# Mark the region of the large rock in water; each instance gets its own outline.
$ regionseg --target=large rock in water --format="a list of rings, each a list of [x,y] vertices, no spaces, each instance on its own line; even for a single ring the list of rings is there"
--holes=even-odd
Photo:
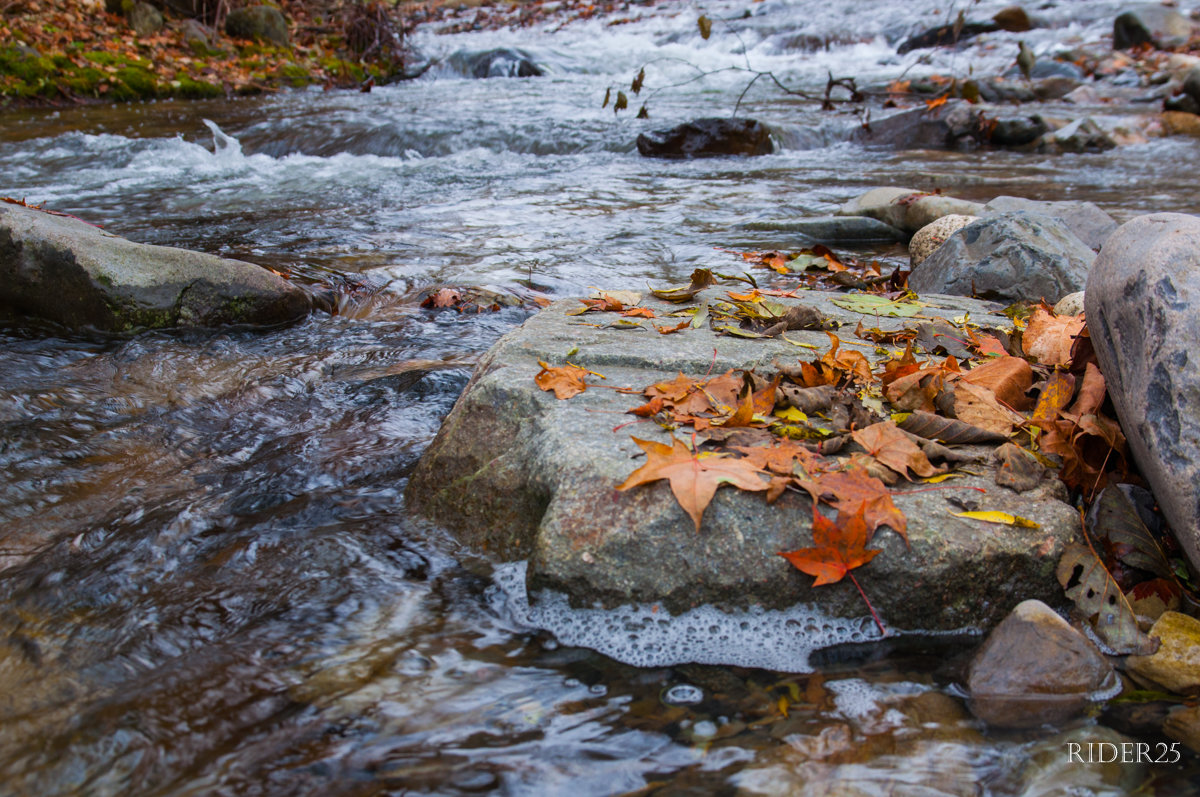
[[[984,138],[987,125],[982,119],[982,111],[978,111],[969,103],[963,100],[952,100],[937,108],[920,107],[904,110],[879,119],[872,119],[868,126],[858,125],[850,134],[851,142],[870,147],[882,147],[901,150],[918,149],[949,149],[967,141],[974,143]]]
[[[239,324],[272,325],[293,321],[307,315],[311,305],[307,293],[267,270],[253,264],[175,248],[140,244],[113,235],[77,219],[9,204],[0,204],[0,310],[57,322],[69,328],[121,332],[145,328]]]
[[[1171,212],[1138,217],[1119,227],[1105,243],[1086,285],[1085,306],[1091,338],[1111,397],[1134,458],[1193,567],[1200,570],[1200,361],[1196,350],[1200,329],[1200,218]]]
[[[652,422],[614,430],[637,419],[624,413],[645,399],[597,387],[564,401],[535,385],[539,359],[559,365],[570,350],[572,361],[607,377],[600,385],[640,389],[684,374],[696,377],[736,368],[755,368],[762,375],[829,349],[829,338],[823,331],[789,331],[787,338],[820,350],[812,353],[780,339],[740,339],[700,327],[669,335],[580,324],[616,320],[616,314],[565,315],[580,303],[568,300],[553,304],[504,337],[484,356],[465,390],[412,475],[406,494],[409,507],[451,530],[466,547],[501,560],[529,559],[527,582],[531,590],[546,587],[566,593],[574,605],[652,603],[676,613],[706,603],[729,609],[759,604],[770,609],[815,602],[828,615],[861,619],[867,612],[851,580],[819,587],[775,554],[811,545],[812,505],[806,496],[789,491],[769,506],[762,495],[723,486],[705,511],[699,532],[663,481],[620,492],[615,488],[645,461],[631,436],[667,443],[669,436]],[[1079,521],[1055,479],[1045,479],[1034,491],[1018,494],[999,487],[987,472],[928,489],[926,484],[895,485],[894,502],[906,516],[911,551],[896,534],[881,530],[870,544],[883,552],[854,573],[887,625],[899,629],[947,629],[996,623],[1016,602],[1031,597],[1061,603],[1063,599],[1053,572],[1065,544],[1075,536]],[[923,315],[953,317],[968,312],[976,324],[1007,325],[997,306],[964,298],[926,296]],[[1040,528],[984,526],[955,516],[946,496],[978,500],[988,508],[1023,515],[1040,524]],[[846,295],[811,292],[802,301],[853,329],[859,321],[886,329],[902,329],[906,319],[862,315],[831,304]],[[647,298],[642,303],[662,316],[678,306]],[[727,300],[725,290],[709,289],[698,300]],[[986,458],[992,449],[974,446],[976,455]]]
[[[498,48],[477,52],[459,51],[451,54],[447,61],[464,74],[480,79],[503,77],[536,77],[544,75],[544,71],[535,61],[532,55],[522,50],[514,48]]]
[[[908,284],[914,291],[982,297],[1007,302],[1044,300],[1053,303],[1065,295],[1083,289],[1095,254],[1058,219],[1016,210],[981,219],[954,233],[910,274]]]
[[[637,141],[637,147],[640,154],[647,157],[671,158],[675,159],[735,155],[745,155],[750,156],[771,154],[774,150],[768,129],[755,119],[734,118],[700,118],[670,129],[639,134]]]
[[[1045,604],[1035,599],[1021,602],[991,633],[972,661],[968,678],[971,711],[991,726],[1005,728],[1032,728],[1047,723],[1060,723],[1083,713],[1097,693],[1117,685],[1115,670],[1093,645]]]
[[[1146,43],[1158,49],[1169,49],[1181,46],[1188,41],[1193,31],[1193,26],[1188,19],[1176,10],[1155,4],[1144,4],[1125,11],[1114,20],[1113,45],[1115,50],[1126,50]]]

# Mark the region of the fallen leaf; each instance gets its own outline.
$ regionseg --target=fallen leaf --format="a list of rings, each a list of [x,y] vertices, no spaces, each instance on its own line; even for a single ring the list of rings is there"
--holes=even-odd
[[[544,362],[539,360],[538,364],[543,368],[535,377],[536,384],[544,391],[553,392],[558,399],[567,399],[586,391],[587,385],[584,378],[589,374],[605,378],[599,374],[569,363],[563,366],[553,367]]]
[[[621,312],[621,315],[626,317],[655,318],[657,317],[653,309],[642,307],[632,307]]]
[[[693,271],[690,284],[686,286],[664,289],[652,289],[652,293],[657,297],[669,302],[678,303],[691,301],[698,293],[716,282],[716,278],[709,269],[698,268]]]
[[[1024,528],[1040,528],[1040,524],[1026,518],[1001,511],[984,510],[952,513],[952,515],[991,523],[1009,525]]]
[[[881,551],[865,549],[868,530],[861,510],[853,515],[846,516],[839,512],[836,522],[828,519],[814,508],[812,533],[813,547],[778,553],[799,570],[815,577],[814,587],[838,582],[852,570],[869,562]]]
[[[909,470],[921,477],[928,477],[941,473],[944,469],[935,468],[918,446],[913,442],[891,420],[877,423],[851,433],[854,440],[866,450],[872,457],[906,478]]]
[[[652,324],[652,326],[661,334],[671,334],[680,332],[689,327],[693,323],[689,320],[686,320],[678,324],[671,326],[660,326]]]
[[[882,481],[860,469],[825,472],[813,472],[817,470],[810,467],[810,478],[797,478],[797,484],[809,492],[815,502],[825,499],[832,499],[832,506],[840,512],[852,515],[862,509],[869,531],[873,535],[881,525],[886,525],[896,531],[907,544],[907,518],[894,504],[890,492]]]
[[[1139,630],[1136,616],[1123,593],[1089,543],[1085,546],[1075,543],[1068,545],[1064,550],[1056,570],[1056,575],[1066,594],[1092,623],[1099,638],[1118,655],[1134,654],[1151,655],[1158,649],[1158,640],[1147,636]]]
[[[1026,359],[1006,355],[977,366],[962,374],[961,380],[990,389],[1001,403],[1017,411],[1024,411],[1033,407],[1033,402],[1026,396],[1026,392],[1032,385],[1032,369]]]
[[[647,462],[631,474],[617,489],[622,491],[663,479],[669,480],[672,491],[678,503],[693,520],[698,534],[703,514],[721,484],[730,484],[747,491],[764,491],[769,485],[759,476],[760,470],[747,460],[734,458],[722,454],[693,452],[681,441],[673,437],[671,446],[634,437],[634,441],[647,455]]]
[[[926,412],[912,412],[894,415],[893,419],[901,429],[929,440],[936,440],[948,444],[971,444],[1005,442],[1007,435],[987,430],[961,421]]]
[[[833,299],[832,303],[844,309],[867,315],[909,317],[917,315],[928,305],[922,302],[910,300],[892,299],[876,294],[855,294],[840,298]]]
[[[955,388],[954,413],[959,420],[997,434],[1008,436],[1016,425],[1025,422],[1024,417],[1001,405],[989,389],[973,384],[960,382]]]
[[[1064,409],[1070,402],[1074,394],[1075,378],[1070,373],[1055,371],[1041,385],[1039,397],[1031,416],[1031,422],[1038,425],[1044,425],[1057,419],[1060,410]]]
[[[1067,365],[1071,360],[1071,351],[1077,337],[1085,326],[1084,316],[1057,316],[1043,304],[1035,308],[1028,321],[1022,337],[1022,350],[1027,356],[1035,358],[1038,363],[1045,365]]]

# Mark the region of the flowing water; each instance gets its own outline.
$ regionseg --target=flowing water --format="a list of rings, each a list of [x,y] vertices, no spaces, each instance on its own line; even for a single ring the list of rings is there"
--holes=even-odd
[[[826,213],[870,185],[901,184],[983,200],[997,194],[1094,200],[1119,218],[1154,210],[1200,211],[1194,191],[1195,140],[1158,139],[1098,155],[870,152],[841,142],[859,120],[755,84],[740,111],[774,124],[782,140],[806,143],[765,158],[674,162],[640,159],[633,145],[638,131],[732,111],[753,66],[820,93],[828,71],[876,86],[903,75],[996,73],[1014,62],[1017,35],[996,33],[963,50],[894,54],[898,37],[953,16],[948,3],[771,1],[706,6],[718,23],[709,41],[698,37],[695,6],[630,7],[631,23],[577,22],[555,32],[505,31],[417,37],[427,54],[520,46],[549,68],[544,78],[471,80],[442,65],[415,82],[358,93],[301,92],[256,99],[11,112],[0,115],[0,192],[68,212],[133,239],[257,261],[334,298],[336,309],[282,330],[142,334],[128,339],[68,337],[21,322],[0,329],[0,792],[19,794],[539,794],[682,793],[997,794],[1186,793],[1196,766],[1071,764],[1066,744],[1113,738],[1096,720],[1022,735],[991,733],[968,717],[957,688],[970,640],[899,640],[887,646],[819,652],[804,673],[681,664],[650,669],[627,666],[524,625],[486,563],[404,510],[404,479],[468,378],[474,359],[529,311],[468,314],[421,309],[421,292],[441,283],[481,285],[519,297],[683,280],[696,265],[736,266],[724,249],[795,247],[783,234],[742,230],[742,222]],[[1022,35],[1040,53],[1101,38],[1119,3],[1058,1],[1039,11],[1051,26]],[[645,62],[648,88],[619,117],[599,105],[607,86],[624,88]],[[970,16],[987,17],[1002,3],[975,3]],[[650,121],[632,118],[647,95]],[[697,81],[695,66],[721,71]],[[873,253],[896,262],[899,249]]]

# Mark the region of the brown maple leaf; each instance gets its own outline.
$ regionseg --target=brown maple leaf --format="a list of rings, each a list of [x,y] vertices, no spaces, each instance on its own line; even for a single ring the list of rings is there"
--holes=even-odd
[[[929,477],[945,471],[935,468],[922,451],[895,423],[890,420],[873,424],[860,430],[851,431],[853,439],[866,450],[869,455],[906,478],[910,469],[920,477]]]
[[[535,381],[543,391],[554,392],[557,399],[567,399],[585,391],[587,387],[585,379],[588,374],[605,378],[601,375],[570,363],[555,368],[544,362],[539,360],[538,364],[543,368],[535,377]]]
[[[898,533],[908,545],[906,516],[895,506],[887,486],[880,480],[859,469],[851,469],[842,471],[818,472],[812,478],[796,480],[799,485],[809,492],[815,502],[825,499],[832,499],[832,506],[840,512],[849,515],[857,513],[861,508],[872,536],[880,525],[887,525]]]
[[[1043,304],[1037,307],[1029,319],[1022,336],[1022,349],[1026,356],[1033,357],[1042,365],[1065,365],[1071,361],[1071,353],[1076,340],[1085,326],[1084,316],[1057,316]]]
[[[867,527],[862,508],[850,516],[839,512],[836,521],[830,521],[814,507],[812,532],[813,536],[813,547],[778,553],[796,568],[815,577],[813,587],[835,583],[848,575],[862,596],[882,634],[887,633],[873,607],[851,571],[870,562],[881,551],[877,549],[867,550]]]
[[[991,390],[1000,402],[1017,411],[1029,410],[1034,404],[1025,394],[1032,384],[1032,369],[1026,359],[1006,355],[977,366],[964,373],[961,380],[985,387]]]
[[[654,481],[668,479],[676,500],[694,521],[696,531],[699,532],[703,513],[721,484],[731,484],[743,490],[762,491],[767,489],[768,483],[759,477],[760,470],[746,459],[736,459],[724,454],[695,452],[673,436],[671,445],[634,438],[634,442],[647,454],[647,462],[631,474],[617,489],[622,491]]]

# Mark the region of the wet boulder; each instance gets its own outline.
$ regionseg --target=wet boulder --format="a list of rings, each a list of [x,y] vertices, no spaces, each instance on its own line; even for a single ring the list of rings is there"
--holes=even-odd
[[[1000,26],[994,21],[987,22],[967,22],[960,26],[951,24],[934,27],[925,30],[908,38],[898,46],[897,53],[902,54],[918,49],[924,49],[942,46],[954,46],[980,34],[999,30]]]
[[[164,19],[162,13],[156,8],[148,3],[138,2],[132,5],[127,14],[127,20],[130,26],[138,36],[143,37],[151,36],[161,30],[164,25]]]
[[[52,321],[72,329],[88,329],[121,333],[147,328],[223,326],[232,324],[274,325],[298,320],[307,314],[311,305],[306,293],[271,272],[253,264],[170,247],[139,244],[111,234],[77,219],[9,204],[0,204],[0,308],[7,313]]]
[[[643,156],[673,159],[735,155],[754,156],[771,154],[774,150],[768,128],[756,120],[735,117],[731,118],[700,118],[666,130],[654,131],[640,134],[637,139],[638,152]]]
[[[477,79],[527,77],[538,77],[544,75],[544,69],[535,62],[533,56],[523,50],[512,48],[498,48],[477,52],[455,52],[448,59],[449,63],[462,73]]]
[[[1186,44],[1193,32],[1192,22],[1176,10],[1155,4],[1145,4],[1124,11],[1114,20],[1113,37],[1113,47],[1117,50],[1124,50],[1147,44],[1158,49],[1172,49]]]
[[[1085,304],[1091,339],[1112,400],[1136,462],[1193,567],[1200,569],[1200,428],[1200,364],[1196,350],[1200,330],[1200,218],[1184,214],[1164,213],[1140,216],[1122,225],[1107,239],[1086,283]]]
[[[1043,148],[1052,151],[1070,153],[1101,152],[1118,147],[1118,142],[1101,125],[1089,116],[1076,120],[1061,128],[1043,136],[1040,142]]]
[[[866,146],[901,150],[918,149],[950,149],[966,143],[974,143],[984,136],[986,122],[970,103],[962,100],[952,100],[937,108],[918,107],[901,111],[854,128],[850,135],[851,142]]]
[[[1031,144],[1049,131],[1049,127],[1045,120],[1039,115],[1015,116],[996,119],[995,124],[990,131],[989,140],[993,145],[1001,147],[1018,147]]]
[[[269,42],[281,47],[290,46],[287,21],[280,10],[272,6],[259,5],[231,10],[225,20],[225,32],[232,37]]]
[[[858,217],[867,217],[876,219],[894,228],[904,228],[906,223],[907,202],[920,193],[917,189],[893,186],[883,186],[873,188],[843,204],[836,212],[837,216]]]
[[[1118,679],[1113,668],[1095,646],[1040,600],[1026,600],[1018,605],[990,634],[971,662],[968,676],[969,704],[972,713],[992,726],[1000,728],[1034,728],[1048,723],[1057,724],[1081,715],[1099,694],[1117,687]]]
[[[1118,226],[1115,220],[1098,206],[1089,201],[1041,201],[1011,196],[998,196],[986,204],[981,215],[992,215],[1016,211],[1026,211],[1058,219],[1068,227],[1072,233],[1090,248],[1098,252],[1104,242]]]
[[[844,216],[832,215],[797,219],[773,219],[749,222],[743,225],[743,229],[761,231],[789,233],[798,237],[805,243],[819,243],[829,245],[858,245],[899,242],[908,237],[904,231],[876,219],[865,216]]]
[[[1066,294],[1083,289],[1095,254],[1058,219],[1021,210],[983,218],[957,231],[912,271],[908,284],[914,291],[982,297],[1007,302],[1044,300],[1053,303]]]
[[[1180,612],[1168,611],[1163,613],[1148,632],[1150,637],[1157,637],[1160,641],[1159,647],[1153,654],[1146,656],[1137,655],[1128,657],[1125,670],[1136,680],[1153,688],[1162,688],[1170,692],[1183,695],[1200,695],[1200,620]]]
[[[705,509],[698,529],[664,480],[619,491],[617,486],[646,461],[633,437],[670,445],[669,433],[652,422],[615,430],[625,413],[646,399],[596,387],[562,400],[538,387],[539,360],[559,366],[573,349],[572,362],[604,376],[586,377],[594,385],[641,389],[684,375],[701,378],[731,369],[753,369],[765,376],[797,360],[797,343],[825,352],[831,343],[822,329],[797,329],[780,338],[748,339],[724,335],[706,325],[662,336],[646,325],[614,324],[616,313],[588,313],[595,326],[579,324],[577,299],[554,303],[505,336],[480,360],[471,380],[411,476],[405,497],[409,508],[448,529],[466,548],[499,560],[528,560],[526,583],[534,596],[544,587],[566,594],[574,606],[654,604],[673,614],[706,604],[722,608],[816,606],[826,616],[863,622],[868,612],[850,580],[819,587],[776,554],[812,545],[812,504],[807,495],[788,491],[769,505],[761,493],[722,486]],[[951,483],[987,489],[988,508],[1024,515],[1041,527],[992,530],[951,514],[945,491],[929,492],[922,483],[894,484],[891,498],[906,517],[910,549],[898,535],[880,530],[870,544],[883,551],[854,573],[886,624],[897,629],[947,629],[994,624],[1021,598],[1064,601],[1053,572],[1064,546],[1077,535],[1078,519],[1055,479],[1021,495],[998,487],[987,469]],[[816,292],[779,300],[788,307],[803,305],[851,330],[861,321],[887,329],[901,329],[909,319],[863,314],[832,304],[846,295]],[[952,318],[967,312],[976,323],[1003,325],[999,306],[960,297],[923,296],[923,315]],[[680,306],[645,297],[640,304],[663,317]],[[695,301],[729,301],[725,288],[706,288]]]

